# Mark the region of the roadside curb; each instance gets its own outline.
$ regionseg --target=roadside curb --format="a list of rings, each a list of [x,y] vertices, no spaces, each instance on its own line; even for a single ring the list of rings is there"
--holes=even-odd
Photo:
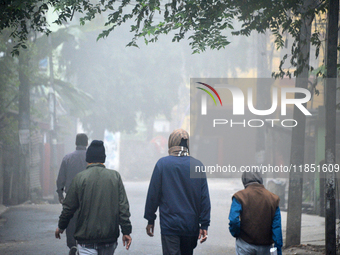
[[[286,248],[283,249],[282,254],[285,255],[291,254],[298,255],[324,255],[325,253],[325,246],[321,245],[308,245],[310,244],[305,245],[301,244],[301,245],[294,246]]]

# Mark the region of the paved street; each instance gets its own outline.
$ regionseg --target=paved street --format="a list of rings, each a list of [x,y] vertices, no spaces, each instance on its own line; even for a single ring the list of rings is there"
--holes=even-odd
[[[0,222],[0,254],[13,255],[36,255],[67,254],[65,235],[63,233],[61,241],[54,238],[54,232],[57,225],[58,217],[61,211],[61,205],[41,204],[37,205],[29,204],[22,205],[10,207],[2,216]],[[210,186],[210,193],[213,206],[211,228],[209,232],[209,237],[207,242],[203,244],[198,244],[195,254],[234,254],[233,250],[234,241],[228,230],[228,215],[231,201],[230,197],[237,189],[235,185],[226,185],[226,182],[220,181]],[[148,182],[125,182],[126,189],[130,204],[132,217],[133,231],[132,236],[133,240],[132,245],[129,251],[125,251],[120,239],[116,254],[138,254],[157,255],[161,254],[161,246],[159,224],[158,219],[153,239],[147,236],[145,230],[147,222],[143,218],[145,199],[147,191]]]
[[[58,217],[61,211],[61,205],[51,204],[26,204],[11,207],[0,217],[0,255],[50,255],[55,254],[62,255],[66,255],[68,251],[66,246],[65,233],[60,240],[55,239],[54,232],[57,225]],[[209,254],[235,254],[234,249],[234,240],[229,233],[228,228],[228,217],[232,194],[242,187],[240,179],[210,179],[209,184],[212,207],[212,215],[211,226],[209,229],[209,237],[206,243],[198,245],[195,251],[196,255]],[[145,198],[147,192],[148,182],[125,182],[126,189],[130,204],[132,217],[133,231],[132,236],[133,240],[132,245],[129,251],[124,250],[121,240],[115,254],[152,255],[161,255],[161,245],[158,219],[153,239],[145,234],[145,229],[147,222],[143,218]],[[309,241],[323,241],[322,233],[319,232],[324,228],[323,219],[316,216],[303,216],[303,223],[306,227],[302,231],[302,238],[303,242],[309,243]],[[284,227],[286,214],[282,214]]]

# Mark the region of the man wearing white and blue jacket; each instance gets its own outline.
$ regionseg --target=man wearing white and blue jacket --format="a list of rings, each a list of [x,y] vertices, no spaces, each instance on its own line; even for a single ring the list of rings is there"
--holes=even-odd
[[[190,167],[203,166],[201,162],[193,157],[189,156],[189,135],[184,129],[177,129],[169,136],[169,155],[158,160],[154,169],[150,183],[146,202],[144,218],[148,220],[148,224],[146,229],[149,236],[154,236],[154,227],[156,216],[156,212],[159,206],[161,235],[163,255],[192,255],[194,249],[197,245],[197,240],[200,239],[202,244],[207,238],[207,231],[210,224],[210,201],[208,187],[206,178],[190,178]]]
[[[239,191],[232,196],[232,203],[229,216],[229,231],[236,239],[236,255],[270,255],[270,249],[273,243],[277,249],[277,254],[281,255],[282,241],[281,216],[279,205],[279,197],[265,189],[263,185],[263,180],[259,172],[244,172],[242,175],[242,181],[245,189]]]

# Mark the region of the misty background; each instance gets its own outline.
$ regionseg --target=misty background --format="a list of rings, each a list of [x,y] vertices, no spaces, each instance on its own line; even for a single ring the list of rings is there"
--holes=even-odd
[[[129,32],[131,24],[127,23],[115,29],[108,37],[97,40],[98,35],[104,27],[105,13],[83,26],[79,26],[79,18],[76,13],[72,21],[59,26],[52,24],[56,17],[55,13],[49,12],[48,17],[53,32],[48,36],[37,33],[32,34],[28,50],[20,55],[19,60],[12,59],[10,53],[15,43],[8,39],[11,32],[1,34],[1,52],[2,82],[13,85],[0,90],[6,100],[2,104],[11,109],[5,113],[6,125],[0,130],[3,138],[2,155],[4,165],[2,182],[4,204],[16,204],[25,200],[18,188],[24,180],[29,187],[30,199],[34,201],[44,198],[51,200],[56,200],[55,182],[63,156],[75,150],[75,137],[77,133],[84,132],[89,136],[90,141],[95,139],[104,140],[107,156],[106,167],[119,171],[124,180],[141,181],[149,180],[156,161],[161,157],[167,155],[167,140],[173,129],[182,128],[190,132],[190,78],[271,78],[272,72],[276,72],[284,54],[289,53],[292,41],[288,34],[284,34],[285,46],[278,52],[274,45],[274,39],[269,32],[262,34],[253,33],[248,36],[232,36],[225,31],[231,43],[220,50],[208,50],[195,55],[187,40],[172,42],[173,34],[162,35],[157,42],[146,45],[141,38],[138,42],[139,47],[126,47],[133,35]],[[239,164],[267,163],[278,164],[288,164],[290,160],[290,151],[291,129],[274,128],[258,134],[253,130],[234,131],[229,133],[224,143],[228,145],[221,156]],[[30,128],[19,130],[15,124],[19,106],[12,99],[18,91],[18,79],[16,75],[22,69],[30,82],[29,100],[30,110]],[[325,134],[316,131],[319,118],[307,120],[306,162],[318,162],[323,159],[315,153],[316,141]],[[312,111],[322,111],[323,99],[323,85],[321,84],[308,107]],[[262,86],[261,93],[256,93],[255,100],[265,108],[270,104],[270,86]],[[27,158],[26,164],[29,176],[19,171],[17,146],[18,138]],[[317,199],[313,192],[314,183],[311,183],[305,197],[313,204]],[[311,47],[310,65],[318,67],[321,63],[313,57],[316,49]],[[285,77],[285,86],[295,86],[294,81]],[[193,149],[193,157],[198,156],[198,152]],[[287,115],[292,116],[292,107]],[[325,54],[322,46],[320,55]],[[281,189],[287,188],[284,183]],[[240,26],[235,22],[234,27]]]

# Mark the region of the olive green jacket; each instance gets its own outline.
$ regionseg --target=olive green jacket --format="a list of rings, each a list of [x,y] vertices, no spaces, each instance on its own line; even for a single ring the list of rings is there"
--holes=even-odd
[[[129,235],[132,229],[130,219],[129,204],[120,174],[114,170],[106,169],[104,165],[100,164],[92,164],[87,166],[86,170],[79,173],[74,178],[63,203],[63,209],[59,219],[58,229],[64,230],[67,226],[74,213],[79,209],[78,218],[76,224],[75,238],[80,244],[93,243],[106,243],[115,242],[119,236],[119,225],[123,235]]]

